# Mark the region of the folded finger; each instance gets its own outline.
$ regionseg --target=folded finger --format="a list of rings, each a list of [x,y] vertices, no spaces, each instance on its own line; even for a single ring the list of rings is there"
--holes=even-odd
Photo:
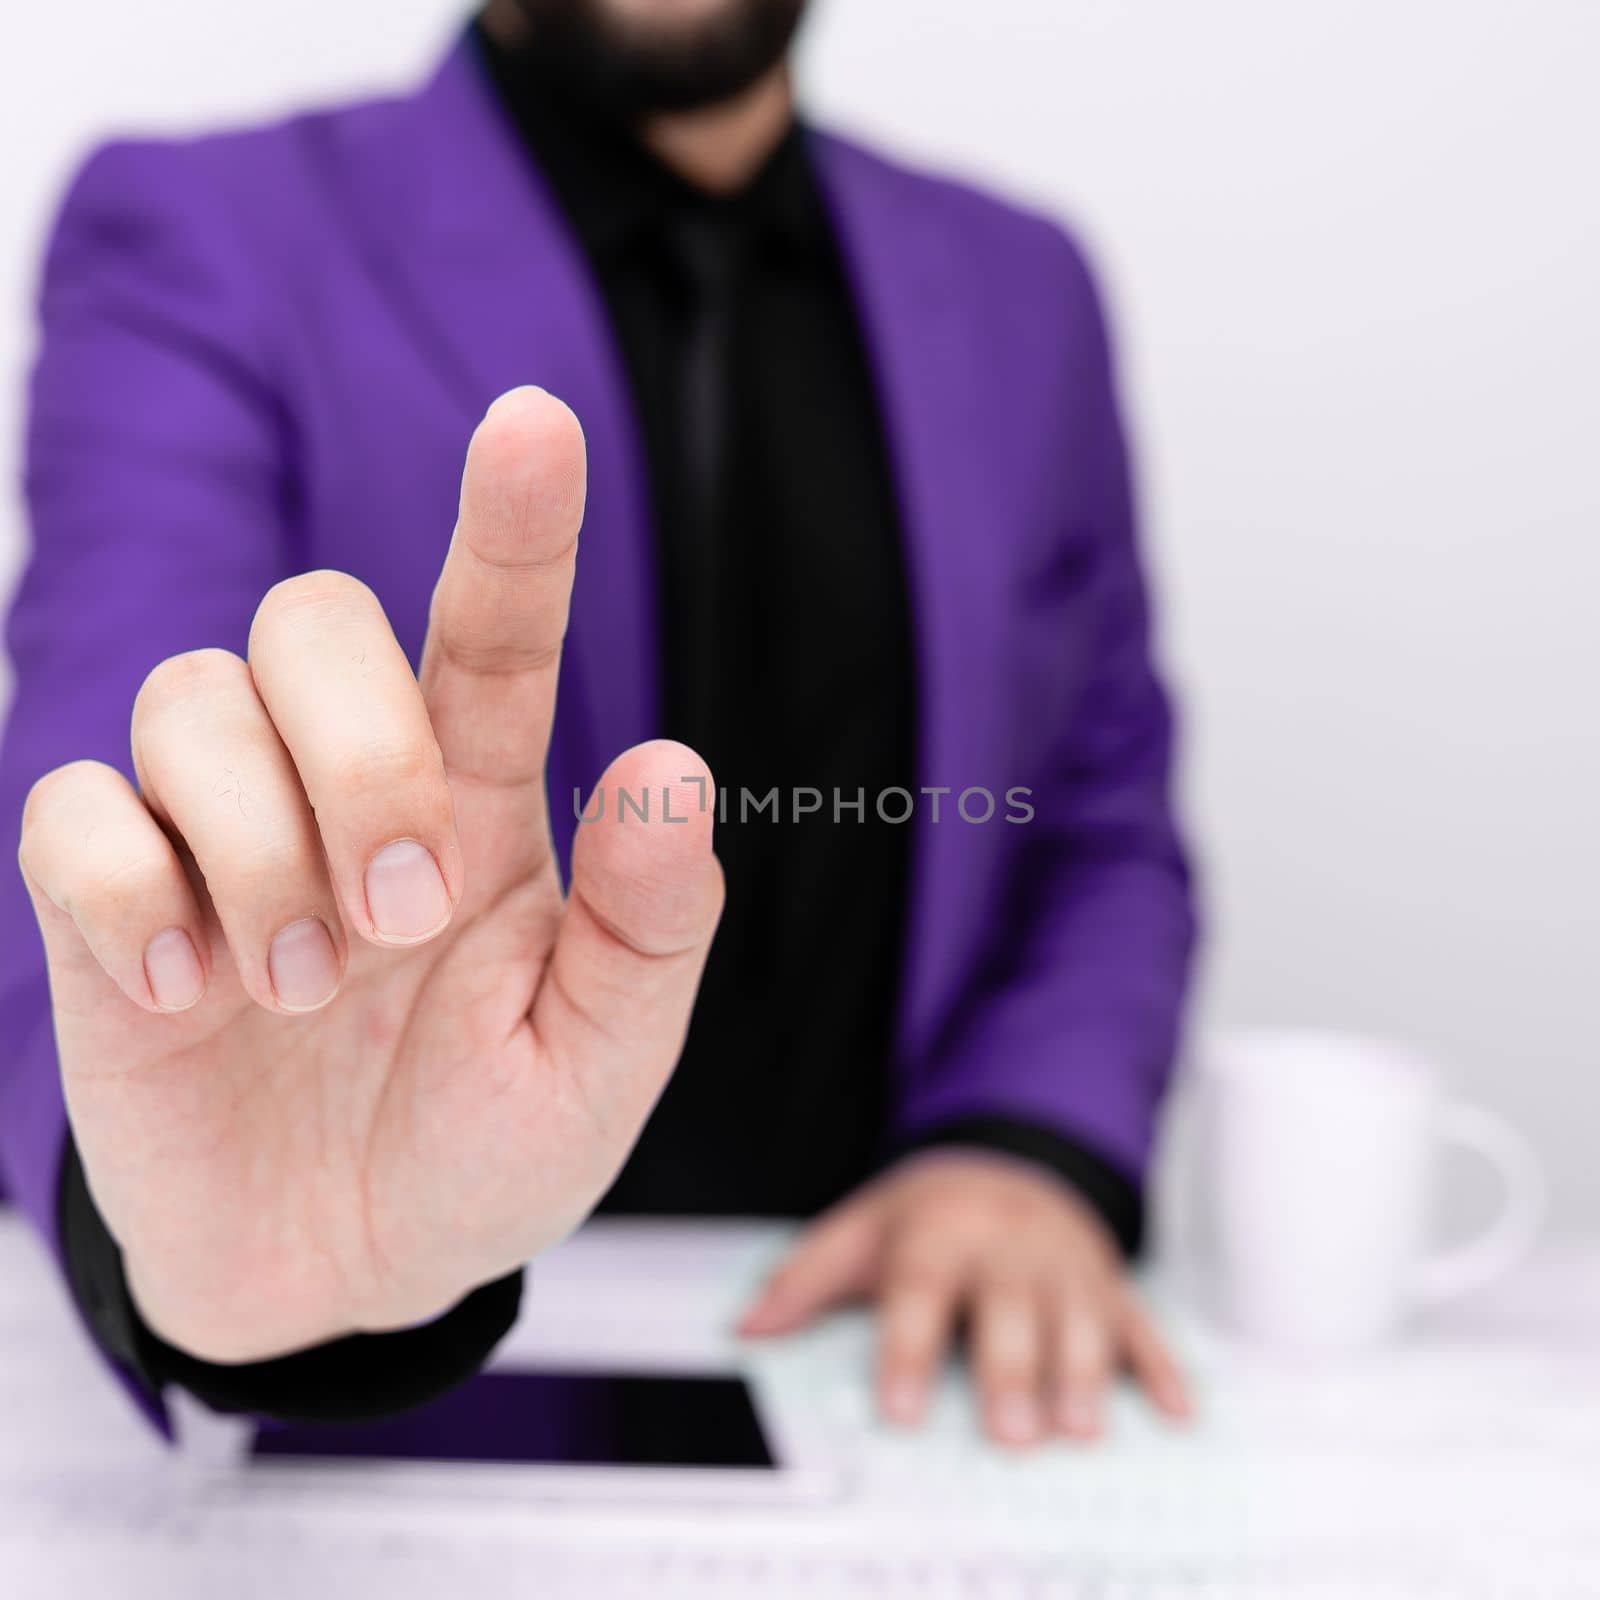
[[[463,876],[450,792],[440,751],[418,684],[377,599],[366,585],[346,573],[317,570],[275,585],[259,606],[250,635],[250,669],[262,702],[308,797],[345,919],[361,937],[381,944],[408,945],[424,941],[444,928],[461,893]]]
[[[169,659],[151,673],[134,703],[132,741],[136,772],[148,806],[179,836],[201,873],[244,989],[261,1006],[284,1012],[310,1011],[328,1002],[338,987],[344,960],[344,937],[314,817],[293,765],[259,697],[245,662],[223,650],[204,650]]]
[[[201,999],[207,985],[206,941],[199,907],[171,842],[122,774],[99,762],[79,761],[53,771],[34,785],[24,810],[18,860],[35,905],[48,952],[57,1004],[74,1009],[74,992],[87,1000],[109,980],[134,1004],[148,1011],[184,1012]]]

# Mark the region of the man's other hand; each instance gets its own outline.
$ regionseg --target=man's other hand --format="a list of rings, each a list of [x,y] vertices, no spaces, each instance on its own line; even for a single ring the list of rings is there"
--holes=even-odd
[[[1059,1178],[1013,1158],[953,1147],[912,1156],[815,1222],[745,1314],[740,1332],[759,1337],[795,1331],[836,1305],[868,1298],[878,1307],[878,1403],[888,1419],[907,1425],[919,1422],[952,1340],[965,1325],[985,1431],[1000,1443],[1025,1447],[1056,1433],[1087,1441],[1102,1432],[1107,1388],[1118,1368],[1127,1368],[1161,1412],[1177,1420],[1190,1415],[1190,1398],[1177,1365],[1128,1286],[1115,1244],[1094,1213]]]

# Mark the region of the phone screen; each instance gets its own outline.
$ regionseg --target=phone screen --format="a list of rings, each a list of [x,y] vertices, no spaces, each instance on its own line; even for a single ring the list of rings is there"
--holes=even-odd
[[[272,1426],[257,1432],[251,1454],[257,1460],[393,1459],[410,1461],[683,1467],[772,1470],[778,1467],[744,1379],[736,1375],[520,1372],[482,1373],[445,1396],[400,1416],[371,1422]]]

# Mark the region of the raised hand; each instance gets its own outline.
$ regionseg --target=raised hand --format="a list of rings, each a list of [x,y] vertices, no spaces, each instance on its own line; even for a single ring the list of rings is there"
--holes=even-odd
[[[132,711],[137,792],[110,766],[73,762],[39,780],[25,808],[20,857],[46,944],[61,1068],[74,1134],[96,1203],[123,1250],[130,1289],[146,1321],[169,1342],[210,1361],[258,1360],[354,1331],[387,1329],[424,1320],[558,1240],[584,1217],[618,1169],[676,1060],[722,899],[705,765],[686,747],[659,741],[623,753],[604,775],[605,814],[578,828],[570,892],[564,900],[551,841],[543,775],[585,489],[583,436],[571,412],[541,390],[519,389],[495,402],[470,443],[457,526],[435,592],[419,682],[370,590],[347,574],[316,571],[276,585],[260,603],[245,659],[214,649],[172,657],[149,674]],[[614,801],[618,788],[652,796],[648,822]]]

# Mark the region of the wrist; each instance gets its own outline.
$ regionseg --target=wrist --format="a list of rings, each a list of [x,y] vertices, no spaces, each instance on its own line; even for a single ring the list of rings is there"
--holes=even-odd
[[[417,1286],[402,1294],[314,1305],[295,1305],[293,1297],[251,1271],[214,1275],[207,1281],[174,1293],[144,1269],[136,1252],[123,1253],[123,1273],[126,1292],[136,1318],[164,1345],[195,1361],[218,1366],[242,1366],[292,1357],[339,1340],[404,1333],[422,1328],[444,1316],[474,1292],[505,1274],[487,1275],[481,1283]]]
[[[930,1125],[905,1138],[900,1145],[902,1161],[917,1153],[957,1147],[1016,1158],[1052,1175],[1103,1224],[1123,1257],[1137,1258],[1143,1246],[1145,1223],[1144,1197],[1139,1176],[1102,1153],[1093,1143],[1055,1125],[1007,1114],[973,1114]]]

